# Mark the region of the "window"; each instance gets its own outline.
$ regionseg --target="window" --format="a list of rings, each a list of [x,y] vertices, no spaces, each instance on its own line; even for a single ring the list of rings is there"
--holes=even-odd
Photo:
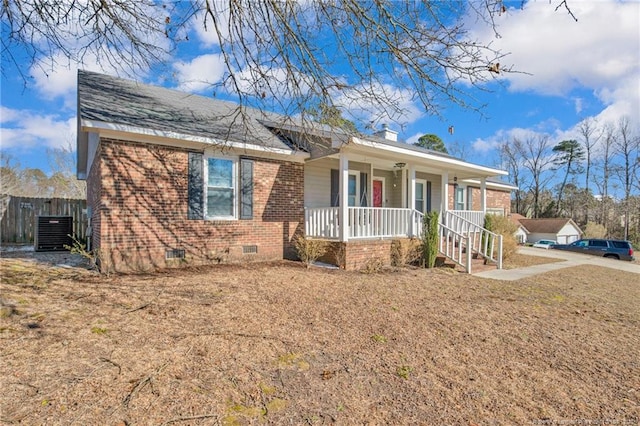
[[[190,152],[188,156],[188,205],[187,212],[188,218],[193,220],[202,219],[226,220],[241,219],[253,219],[253,178],[254,160],[247,158],[219,157],[209,156],[196,152]]]
[[[464,198],[465,189],[462,187],[456,187],[455,192],[455,197],[454,210],[463,210],[465,209]]]
[[[236,217],[235,201],[236,185],[236,161],[231,159],[219,158],[213,158],[209,157],[205,164],[206,168],[205,172],[206,180],[206,217],[210,219],[232,219]]]
[[[348,206],[357,206],[358,195],[359,191],[358,190],[358,182],[357,175],[350,172],[348,179]]]
[[[367,173],[350,170],[348,173],[347,190],[347,206],[361,206],[365,207],[369,204],[368,195],[368,175]],[[340,197],[339,190],[339,170],[335,169],[331,169],[331,188],[330,192],[331,198],[331,206],[335,207],[339,206]]]
[[[416,180],[415,187],[415,210],[419,211],[423,213],[425,212],[426,187],[426,182],[422,180]]]
[[[608,247],[607,242],[608,241],[602,240],[589,240],[589,246],[592,247]]]

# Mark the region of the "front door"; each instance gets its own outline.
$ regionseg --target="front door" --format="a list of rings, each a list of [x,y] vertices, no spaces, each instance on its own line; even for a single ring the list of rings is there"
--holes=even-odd
[[[380,180],[374,179],[373,182],[373,207],[382,207],[383,205],[383,182]]]

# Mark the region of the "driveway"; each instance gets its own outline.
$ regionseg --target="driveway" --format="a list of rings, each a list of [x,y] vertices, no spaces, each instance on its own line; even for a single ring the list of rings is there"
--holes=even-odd
[[[565,261],[537,265],[524,268],[505,270],[489,270],[473,274],[480,277],[511,281],[547,272],[569,267],[583,265],[593,265],[620,270],[633,273],[640,274],[640,265],[631,262],[605,258],[558,250],[548,249],[548,250],[530,247],[520,247],[518,250],[520,254],[561,259]]]

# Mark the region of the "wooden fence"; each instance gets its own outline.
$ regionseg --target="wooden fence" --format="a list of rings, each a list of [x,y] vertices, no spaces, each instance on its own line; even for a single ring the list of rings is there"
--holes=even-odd
[[[83,241],[86,236],[87,223],[86,200],[79,199],[42,198],[20,197],[9,196],[4,198],[0,204],[1,219],[0,224],[0,239],[3,244],[33,244],[36,230],[38,216],[73,216],[73,232],[78,239]]]

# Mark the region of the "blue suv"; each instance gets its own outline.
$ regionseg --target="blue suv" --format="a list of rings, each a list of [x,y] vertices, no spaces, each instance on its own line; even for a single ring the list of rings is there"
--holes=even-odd
[[[600,239],[581,239],[570,244],[564,245],[554,245],[550,247],[553,249],[564,250],[581,253],[594,255],[608,258],[612,258],[631,261],[635,260],[633,248],[629,241],[622,240]]]

